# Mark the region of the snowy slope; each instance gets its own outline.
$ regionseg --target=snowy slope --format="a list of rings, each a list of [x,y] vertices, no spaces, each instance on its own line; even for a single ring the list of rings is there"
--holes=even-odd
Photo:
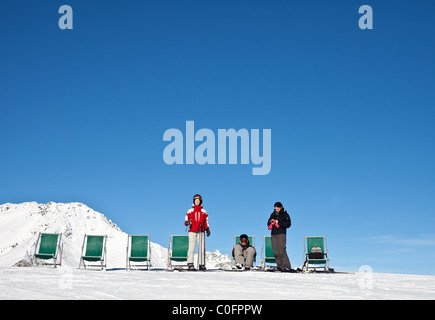
[[[34,201],[20,204],[0,204],[0,299],[208,299],[276,299],[276,295],[281,299],[435,299],[435,276],[363,273],[347,274],[286,274],[263,272],[233,272],[219,271],[199,272],[137,271],[125,272],[125,266],[127,234],[103,215],[80,203],[55,203],[39,204]],[[64,246],[63,265],[59,268],[24,268],[12,267],[32,253],[39,232],[62,232]],[[84,234],[107,234],[108,267],[105,272],[98,272],[78,269],[81,247]],[[162,270],[166,267],[167,249],[152,242],[152,265]],[[217,251],[207,253],[207,265],[209,269],[228,266],[230,258]]]
[[[435,276],[388,274],[372,274],[368,280],[366,274],[292,274],[261,272],[232,272],[220,271],[198,272],[138,271],[112,270],[100,272],[64,267],[55,269],[51,268],[0,268],[0,300],[11,299],[148,299],[157,300],[161,299],[178,300],[249,300],[330,299],[435,299]]]
[[[34,250],[39,232],[56,233],[62,233],[63,247],[64,248],[62,265],[68,267],[78,267],[84,234],[107,235],[107,268],[124,268],[126,263],[126,248],[128,235],[124,232],[114,223],[98,212],[81,203],[58,203],[50,202],[46,204],[40,204],[33,201],[19,204],[13,204],[7,203],[0,206],[0,266],[13,266],[19,262],[28,261]],[[167,266],[167,249],[155,243],[151,243],[151,262],[153,267],[162,268]],[[208,267],[213,267],[218,263],[228,263],[230,257],[222,255],[218,252],[208,253]]]

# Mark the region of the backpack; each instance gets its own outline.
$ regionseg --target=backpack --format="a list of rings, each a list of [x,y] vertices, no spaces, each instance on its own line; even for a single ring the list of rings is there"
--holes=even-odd
[[[319,247],[312,247],[309,254],[309,259],[323,259],[324,257],[324,255],[322,249]]]

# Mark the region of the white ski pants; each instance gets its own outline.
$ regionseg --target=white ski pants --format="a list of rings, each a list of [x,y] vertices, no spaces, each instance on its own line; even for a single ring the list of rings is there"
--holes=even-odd
[[[199,265],[205,265],[205,237],[204,232],[190,232],[188,233],[189,239],[189,243],[188,254],[187,263],[194,263],[194,256],[196,243],[198,243],[198,245]]]

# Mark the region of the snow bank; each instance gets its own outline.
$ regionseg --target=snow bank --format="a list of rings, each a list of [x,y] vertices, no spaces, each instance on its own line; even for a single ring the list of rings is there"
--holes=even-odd
[[[435,299],[435,276],[427,276],[391,274],[371,274],[371,281],[367,281],[367,274],[293,274],[262,272],[233,272],[219,271],[197,272],[139,271],[111,270],[107,271],[92,271],[74,268],[63,267],[55,269],[45,267],[37,268],[18,268],[0,268],[0,299],[123,299],[210,300],[271,300],[306,299]]]
[[[102,235],[107,235],[107,268],[125,268],[126,260],[126,250],[128,235],[124,232],[114,223],[102,214],[81,203],[60,203],[50,202],[46,204],[40,204],[33,201],[19,204],[13,204],[7,203],[0,206],[0,267],[14,266],[18,263],[22,265],[29,261],[34,251],[39,232],[54,233],[62,233],[63,251],[62,266],[78,268],[83,240],[85,234]],[[165,268],[167,264],[168,253],[167,249],[158,244],[151,242],[151,262],[153,267],[160,268]],[[226,255],[222,255],[219,251],[207,252],[207,268],[223,267],[229,264],[230,258]]]

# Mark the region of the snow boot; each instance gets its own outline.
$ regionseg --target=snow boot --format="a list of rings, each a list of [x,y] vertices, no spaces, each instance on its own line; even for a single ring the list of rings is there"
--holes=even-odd
[[[193,264],[191,263],[189,263],[188,266],[188,270],[191,271],[196,271],[196,270]]]

